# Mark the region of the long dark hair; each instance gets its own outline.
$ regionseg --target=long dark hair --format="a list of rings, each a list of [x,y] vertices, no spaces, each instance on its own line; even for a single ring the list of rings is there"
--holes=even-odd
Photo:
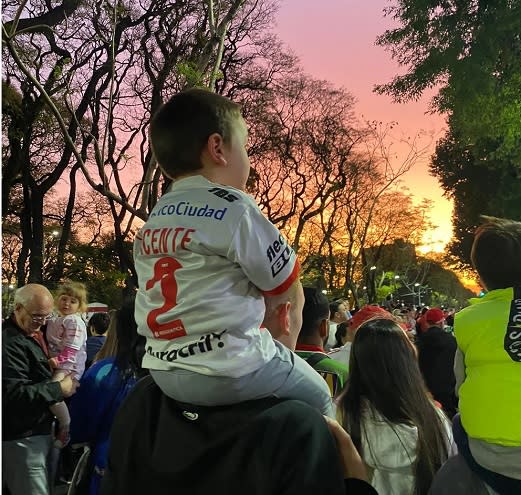
[[[394,320],[382,318],[376,318],[366,322],[360,326],[356,334],[351,348],[349,376],[346,386],[339,398],[343,426],[349,432],[356,447],[360,452],[362,435],[361,426],[364,406],[367,402],[391,424],[404,424],[417,427],[418,435],[415,466],[415,495],[423,495],[428,492],[434,475],[448,456],[447,436],[440,415],[429,398],[418,364],[415,350],[405,333]]]
[[[117,348],[114,365],[119,370],[121,377],[125,380],[132,377],[139,378],[147,374],[148,370],[144,370],[141,364],[145,351],[145,338],[137,333],[137,326],[134,315],[135,303],[135,297],[124,300],[122,305],[115,315],[116,321]]]

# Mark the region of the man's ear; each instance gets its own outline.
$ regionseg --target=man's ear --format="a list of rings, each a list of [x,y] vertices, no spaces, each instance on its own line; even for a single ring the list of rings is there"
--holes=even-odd
[[[320,324],[319,329],[319,333],[321,338],[324,339],[329,337],[329,326],[328,321],[327,319],[323,319]]]
[[[283,336],[288,336],[290,332],[289,317],[289,312],[290,302],[286,303],[281,303],[273,308],[269,305],[267,305],[264,320],[262,325],[267,328],[275,339],[278,339]]]
[[[286,302],[280,304],[276,309],[279,327],[281,331],[281,335],[290,335],[290,317],[289,319],[291,304],[290,302]]]
[[[206,147],[202,152],[206,151],[207,155],[215,165],[222,166],[226,166],[227,162],[225,154],[225,144],[222,136],[218,133],[212,133],[208,138],[206,145]]]

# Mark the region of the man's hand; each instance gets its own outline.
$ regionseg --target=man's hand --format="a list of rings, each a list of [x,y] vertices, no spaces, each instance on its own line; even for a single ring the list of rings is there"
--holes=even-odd
[[[70,438],[69,429],[69,425],[65,426],[67,427],[60,427],[54,441],[54,447],[61,449],[62,449],[69,444]]]
[[[367,474],[365,466],[349,435],[338,422],[328,417],[324,416],[329,429],[335,439],[339,455],[339,457],[343,470],[344,478],[355,478],[367,481]]]
[[[72,396],[76,391],[79,386],[79,382],[75,379],[69,374],[59,381],[62,393],[65,398]]]

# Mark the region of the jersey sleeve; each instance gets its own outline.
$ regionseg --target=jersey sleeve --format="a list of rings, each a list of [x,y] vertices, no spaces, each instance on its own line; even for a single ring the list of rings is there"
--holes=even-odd
[[[256,205],[246,209],[240,220],[232,238],[227,257],[240,265],[248,278],[264,295],[271,296],[277,295],[286,291],[299,276],[299,264],[295,252],[275,226],[264,216]]]

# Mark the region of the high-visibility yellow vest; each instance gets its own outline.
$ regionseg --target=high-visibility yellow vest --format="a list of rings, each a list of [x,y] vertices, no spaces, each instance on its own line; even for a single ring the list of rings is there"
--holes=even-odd
[[[513,361],[503,347],[508,323],[511,303],[513,298],[513,288],[492,290],[483,297],[469,300],[471,304],[455,315],[454,330],[459,349],[464,353],[466,379],[459,390],[459,406],[462,423],[469,437],[504,446],[521,446],[521,362]]]

